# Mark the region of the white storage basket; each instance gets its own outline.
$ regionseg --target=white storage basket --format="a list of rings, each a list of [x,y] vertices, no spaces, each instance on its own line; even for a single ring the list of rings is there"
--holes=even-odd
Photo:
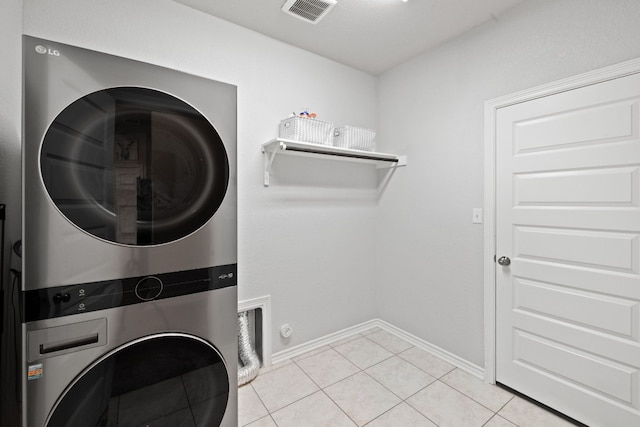
[[[376,147],[376,132],[373,130],[352,126],[343,126],[341,127],[335,128],[334,135],[334,146],[338,147],[369,151],[375,151]]]
[[[279,132],[279,137],[283,139],[288,139],[298,141],[327,145],[331,145],[333,141],[333,131],[334,127],[333,123],[305,117],[293,116],[280,121]]]

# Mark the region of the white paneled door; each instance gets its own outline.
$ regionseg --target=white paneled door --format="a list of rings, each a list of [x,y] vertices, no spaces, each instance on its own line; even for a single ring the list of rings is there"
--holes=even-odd
[[[591,426],[621,427],[640,426],[640,73],[626,76],[497,109],[496,120],[496,253],[501,262],[496,268],[496,380]]]

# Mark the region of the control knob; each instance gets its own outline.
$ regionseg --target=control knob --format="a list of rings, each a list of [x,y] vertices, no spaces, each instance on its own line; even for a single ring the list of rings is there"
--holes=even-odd
[[[158,277],[154,276],[149,276],[142,279],[136,284],[135,291],[136,296],[140,299],[144,301],[149,301],[153,300],[158,297],[161,293],[163,289],[163,283]]]

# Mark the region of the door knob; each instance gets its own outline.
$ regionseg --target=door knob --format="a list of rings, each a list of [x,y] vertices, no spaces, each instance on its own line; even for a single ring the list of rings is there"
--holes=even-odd
[[[509,257],[503,256],[498,259],[498,263],[502,266],[506,266],[510,265],[511,261]]]

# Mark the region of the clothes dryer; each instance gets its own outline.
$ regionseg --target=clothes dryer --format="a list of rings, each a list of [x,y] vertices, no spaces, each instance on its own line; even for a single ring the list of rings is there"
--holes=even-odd
[[[233,264],[237,262],[236,205],[236,87],[166,68],[24,35],[23,212],[24,288],[32,289]]]

